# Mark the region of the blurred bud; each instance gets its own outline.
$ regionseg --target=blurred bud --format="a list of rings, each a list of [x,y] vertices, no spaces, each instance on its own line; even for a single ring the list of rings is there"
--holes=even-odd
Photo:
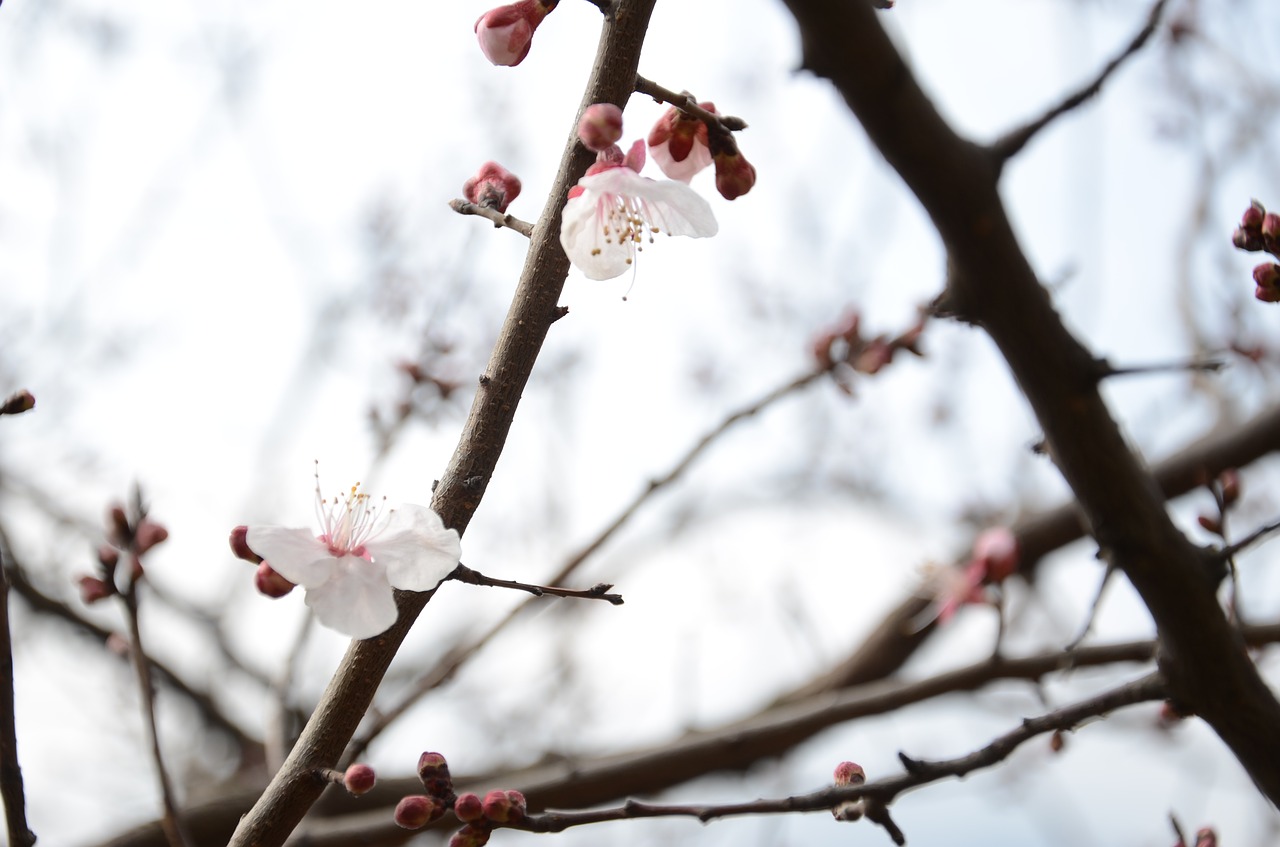
[[[973,548],[973,560],[983,564],[987,581],[995,583],[1001,583],[1018,569],[1020,558],[1020,548],[1017,538],[1008,527],[994,527],[983,531],[975,540]]]
[[[399,826],[406,829],[419,829],[425,826],[433,819],[437,806],[436,802],[430,797],[423,795],[411,795],[403,798],[398,803],[394,812],[394,822]]]
[[[1201,514],[1197,519],[1200,526],[1211,533],[1221,536],[1223,533],[1223,528],[1220,520],[1212,516]]]
[[[0,407],[0,415],[14,415],[23,413],[34,408],[35,404],[35,397],[28,391],[24,389],[9,396]]]
[[[731,152],[718,151],[713,154],[716,176],[715,181],[718,192],[727,200],[731,201],[749,192],[756,182],[756,169],[734,148]]]
[[[875,338],[868,342],[864,349],[860,351],[851,364],[855,371],[869,375],[874,375],[891,362],[894,352],[894,348],[882,338]]]
[[[104,544],[99,547],[97,552],[98,560],[102,566],[105,574],[110,577],[114,572],[119,560],[119,551],[109,545]]]
[[[468,824],[453,835],[449,843],[449,847],[482,847],[490,840],[490,830],[486,827],[472,824]]]
[[[481,50],[487,59],[496,66],[515,66],[521,63],[529,52],[533,35],[539,24],[557,6],[558,0],[521,0],[515,3],[491,9],[478,19],[474,28]]]
[[[1262,288],[1275,288],[1280,287],[1280,265],[1273,263],[1263,263],[1254,267],[1252,273],[1256,285]]]
[[[854,785],[860,785],[866,782],[865,771],[861,766],[852,762],[845,761],[841,763],[835,768],[834,775],[835,784],[839,786]]]
[[[505,792],[510,805],[509,821],[517,821],[525,817],[527,810],[527,804],[525,796],[519,790],[508,790]]]
[[[1061,730],[1056,730],[1050,735],[1049,746],[1052,753],[1059,753],[1065,748],[1065,737]]]
[[[1269,212],[1264,217],[1261,224],[1261,233],[1266,243],[1269,251],[1278,243],[1280,243],[1280,214],[1273,212]]]
[[[1195,847],[1217,847],[1217,840],[1216,833],[1212,828],[1204,827],[1197,831],[1195,845]]]
[[[108,539],[117,547],[124,549],[129,547],[133,539],[133,531],[129,523],[127,515],[123,506],[119,504],[113,504],[108,511],[107,525],[108,529],[107,533]]]
[[[165,541],[169,536],[167,529],[163,526],[146,518],[144,518],[136,530],[134,540],[134,551],[136,555],[141,556],[157,545]]]
[[[114,585],[97,577],[87,575],[79,577],[78,584],[81,600],[87,605],[91,605],[117,593]]]
[[[1257,200],[1252,198],[1250,207],[1246,209],[1242,216],[1240,226],[1243,229],[1250,231],[1256,231],[1260,230],[1264,219],[1266,215],[1266,208]]]
[[[373,768],[367,764],[357,763],[348,767],[343,775],[343,785],[350,794],[357,796],[367,793],[374,788],[376,781],[376,774]]]
[[[491,822],[504,823],[513,819],[511,801],[506,792],[501,790],[493,790],[486,795],[482,802],[482,815]]]
[[[497,163],[490,161],[482,165],[476,175],[467,180],[463,188],[463,196],[469,202],[505,213],[509,204],[519,195],[522,186],[520,179]]]
[[[267,562],[262,561],[255,574],[255,588],[265,596],[277,599],[288,595],[296,585],[276,572]]]
[[[264,560],[252,551],[247,544],[247,526],[237,526],[230,532],[229,543],[234,555],[238,558],[254,564],[259,564]]]
[[[832,809],[833,816],[837,821],[848,822],[858,821],[864,815],[864,804],[862,799],[843,802]]]
[[[1238,470],[1234,468],[1228,468],[1220,473],[1218,480],[1221,490],[1222,499],[1225,506],[1230,506],[1238,502],[1241,492],[1241,484]]]
[[[454,811],[457,818],[465,823],[477,821],[483,819],[482,802],[478,795],[469,792],[458,796],[454,805]]]
[[[611,103],[596,103],[587,107],[578,125],[578,135],[585,147],[594,152],[600,152],[614,146],[623,135],[623,118],[621,108]]]
[[[1232,234],[1232,243],[1237,249],[1254,252],[1262,250],[1264,243],[1260,231],[1252,232],[1241,227],[1237,227]]]

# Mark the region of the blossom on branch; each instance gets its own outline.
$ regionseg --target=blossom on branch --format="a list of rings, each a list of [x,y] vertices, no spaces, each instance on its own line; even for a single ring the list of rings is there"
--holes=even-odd
[[[638,175],[645,159],[643,141],[637,141],[626,156],[615,146],[598,154],[598,160],[571,191],[562,216],[561,243],[571,262],[590,279],[603,280],[619,276],[628,269],[645,241],[652,243],[656,234],[708,237],[717,234],[718,225],[708,203],[685,184],[673,181],[657,181]]]
[[[546,16],[556,7],[558,0],[520,0],[518,2],[491,9],[478,19],[474,28],[481,50],[491,63],[498,66],[517,66],[528,55],[534,31]]]
[[[505,212],[508,206],[520,193],[522,184],[518,177],[496,162],[488,161],[482,165],[476,174],[465,182],[463,188],[463,196],[467,201],[476,205],[492,208],[499,212]]]
[[[672,106],[659,119],[648,136],[648,143],[655,162],[667,177],[687,183],[699,172],[712,164],[712,156],[708,143],[708,128],[702,120],[687,114]],[[702,102],[698,106],[713,114],[717,111],[712,102]]]
[[[306,601],[323,625],[354,638],[369,638],[383,632],[396,622],[397,610],[393,590],[426,591],[434,589],[460,562],[460,543],[457,531],[445,528],[439,515],[424,506],[405,504],[384,514],[356,484],[344,496],[325,500],[316,486],[317,510],[322,532],[273,526],[248,527],[245,536],[246,545],[279,576],[306,589]]]

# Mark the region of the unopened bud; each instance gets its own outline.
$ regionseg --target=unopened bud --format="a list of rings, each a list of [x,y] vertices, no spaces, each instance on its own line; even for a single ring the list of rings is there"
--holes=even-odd
[[[79,577],[78,584],[81,600],[87,605],[91,605],[115,594],[116,590],[113,584],[96,577],[86,575]]]
[[[505,823],[512,819],[512,803],[506,792],[502,790],[493,790],[486,795],[482,802],[482,813],[484,818],[495,823]]]
[[[287,595],[297,586],[274,570],[267,562],[262,561],[255,574],[255,588],[265,596],[278,599]]]
[[[483,847],[489,840],[491,832],[488,827],[472,824],[468,824],[453,835],[449,843],[449,847]]]
[[[478,795],[469,792],[458,796],[454,804],[454,811],[459,820],[468,823],[477,821],[483,818],[482,802]]]
[[[442,754],[435,752],[423,752],[420,756],[417,768],[417,772],[427,794],[434,797],[445,798],[452,802],[454,795],[451,776],[447,762]]]
[[[730,152],[713,152],[716,176],[716,188],[725,199],[731,201],[749,192],[756,182],[756,169],[735,149]]]
[[[596,103],[587,107],[578,125],[578,135],[585,147],[594,152],[605,150],[615,145],[622,137],[623,129],[622,109],[611,103]]]
[[[403,828],[412,830],[422,828],[432,821],[436,811],[437,805],[433,798],[423,795],[410,795],[401,799],[397,805],[393,817],[396,824]]]
[[[1235,468],[1229,468],[1222,471],[1218,477],[1223,503],[1226,507],[1232,505],[1238,501],[1241,494],[1241,485],[1239,473]]]
[[[1266,215],[1266,209],[1258,200],[1253,199],[1249,208],[1245,210],[1242,216],[1240,225],[1243,229],[1251,231],[1260,230],[1264,219]]]
[[[1020,560],[1020,547],[1016,536],[1006,527],[994,527],[983,531],[975,540],[973,550],[973,560],[984,563],[987,581],[995,583],[1001,583],[1017,570]]]
[[[520,0],[515,3],[491,9],[477,20],[474,29],[482,52],[491,63],[498,66],[517,66],[528,55],[535,30],[542,21],[557,5],[558,0]]]
[[[127,515],[123,506],[119,504],[113,504],[108,511],[108,539],[116,546],[123,549],[129,547],[133,539],[133,531],[129,523]]]
[[[1216,833],[1212,828],[1204,827],[1197,831],[1195,845],[1195,847],[1217,847],[1217,840]]]
[[[1268,243],[1268,249],[1275,245],[1280,238],[1280,214],[1273,212],[1269,212],[1264,217],[1261,223],[1261,233],[1263,237]]]
[[[1065,737],[1061,730],[1055,730],[1051,735],[1049,741],[1049,746],[1052,753],[1059,753],[1065,748]]]
[[[846,761],[841,763],[835,768],[834,775],[835,784],[839,786],[858,785],[865,783],[866,779],[864,769],[859,765],[852,762]]]
[[[510,805],[510,809],[509,820],[516,821],[526,816],[527,811],[527,802],[525,797],[519,790],[508,790],[505,792]]]
[[[98,560],[102,566],[106,575],[109,577],[113,574],[119,560],[119,551],[109,545],[104,544],[99,547],[97,552]]]
[[[476,175],[467,180],[463,188],[463,195],[466,200],[474,204],[494,209],[500,212],[505,212],[509,204],[519,195],[522,186],[520,179],[497,163],[490,161],[482,165]]]
[[[348,767],[343,775],[343,785],[350,794],[357,796],[365,794],[374,788],[376,781],[376,774],[373,768],[367,764],[357,763]]]
[[[230,532],[229,543],[234,555],[238,558],[254,564],[259,564],[264,560],[249,548],[247,541],[247,526],[237,526]]]
[[[1223,533],[1223,528],[1220,520],[1212,516],[1203,514],[1197,517],[1197,521],[1202,528],[1214,534],[1221,536]]]

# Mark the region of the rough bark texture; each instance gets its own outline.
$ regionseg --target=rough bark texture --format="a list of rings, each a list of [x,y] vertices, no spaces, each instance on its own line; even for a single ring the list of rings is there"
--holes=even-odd
[[[986,330],[1000,349],[1043,428],[1049,451],[1072,489],[1104,557],[1129,577],[1153,616],[1161,644],[1160,667],[1176,699],[1211,724],[1272,803],[1280,803],[1280,705],[1259,675],[1216,599],[1217,574],[1208,556],[1179,532],[1168,517],[1157,484],[1126,443],[1097,390],[1101,372],[1096,360],[1065,328],[1017,242],[996,189],[1001,161],[993,152],[958,136],[936,111],[889,40],[869,4],[844,0],[785,0],[800,26],[805,68],[833,82],[874,143],[927,210],[948,251],[948,285],[939,307]]]

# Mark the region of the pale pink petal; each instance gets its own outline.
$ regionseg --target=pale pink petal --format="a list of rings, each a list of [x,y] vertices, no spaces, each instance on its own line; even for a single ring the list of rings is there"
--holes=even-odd
[[[385,567],[388,582],[397,589],[412,591],[427,591],[435,588],[458,564],[461,553],[458,533],[452,529],[446,529],[440,516],[428,508],[406,503],[392,512],[383,531],[365,547],[376,562]]]
[[[291,582],[310,588],[321,585],[332,576],[334,559],[327,546],[308,530],[267,526],[263,527],[249,527],[246,534],[246,542],[250,549],[269,563],[272,568]]]
[[[377,564],[355,556],[331,559],[333,575],[324,585],[316,587],[309,587],[306,593],[306,602],[323,625],[356,639],[368,638],[382,633],[395,623],[398,613],[391,588],[387,581],[384,569]]]
[[[676,161],[672,156],[669,149],[670,144],[669,140],[649,148],[653,160],[668,178],[686,183],[690,182],[693,176],[713,163],[712,157],[709,149],[703,144],[694,144],[689,154],[682,161]]]

